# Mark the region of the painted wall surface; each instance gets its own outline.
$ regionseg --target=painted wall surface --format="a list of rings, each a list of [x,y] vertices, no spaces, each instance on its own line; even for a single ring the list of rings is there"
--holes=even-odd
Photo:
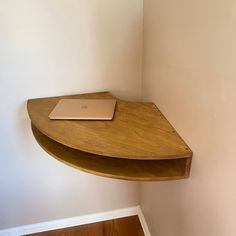
[[[119,181],[90,175],[73,169],[57,161],[45,153],[36,142],[31,134],[30,123],[26,109],[26,101],[30,98],[80,93],[106,90],[126,99],[136,99],[140,97],[141,87],[142,19],[142,0],[136,0],[69,0],[20,0],[1,0],[0,5],[0,149],[0,228],[4,228],[93,213],[137,205],[138,201],[138,184],[133,182]]]
[[[187,180],[157,183],[146,183],[142,185],[142,207],[150,227],[153,236],[236,236],[236,189],[235,185],[236,179],[236,151],[235,147],[236,133],[236,63],[236,0],[219,0],[215,1],[207,0],[194,1],[190,0],[144,0],[144,95],[146,99],[153,100],[193,150],[194,155],[192,165],[191,178]]]

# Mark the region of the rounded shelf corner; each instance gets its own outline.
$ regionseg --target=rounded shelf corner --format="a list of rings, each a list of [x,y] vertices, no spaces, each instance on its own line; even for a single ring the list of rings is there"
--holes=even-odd
[[[174,129],[153,103],[141,102],[131,102],[118,99],[114,119],[111,121],[93,121],[49,120],[48,115],[61,98],[115,99],[109,92],[103,92],[97,93],[34,99],[29,100],[27,105],[28,111],[31,121],[33,134],[40,146],[48,153],[60,161],[70,166],[89,173],[101,176],[125,180],[144,181],[170,180],[188,178],[190,171],[192,152]]]

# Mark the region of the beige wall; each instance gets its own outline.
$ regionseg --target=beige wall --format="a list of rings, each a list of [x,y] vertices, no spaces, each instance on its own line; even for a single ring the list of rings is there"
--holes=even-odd
[[[236,173],[235,169],[236,163],[236,151],[235,147],[236,135],[236,91],[236,0],[219,0],[215,1],[207,0],[194,1],[190,0],[144,0],[144,80],[143,85],[145,98],[155,101],[158,106],[190,146],[194,153],[191,175],[191,179],[179,181],[158,183],[146,183],[142,185],[142,206],[153,236],[236,236],[236,231],[235,221],[236,217]]]
[[[124,98],[135,99],[140,97],[141,87],[142,21],[142,0],[136,0],[33,0],[1,0],[0,5],[0,149],[0,228],[4,228],[81,215],[137,205],[138,201],[138,183],[114,180],[91,175],[75,170],[60,163],[49,156],[38,146],[31,134],[30,123],[26,109],[26,100],[29,98],[108,90]]]

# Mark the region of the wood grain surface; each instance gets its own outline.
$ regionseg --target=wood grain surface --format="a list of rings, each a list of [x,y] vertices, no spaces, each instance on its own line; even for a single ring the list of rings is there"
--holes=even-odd
[[[140,160],[128,159],[114,158],[92,154],[80,151],[76,149],[70,148],[55,141],[49,138],[41,132],[32,124],[32,130],[35,137],[40,146],[48,153],[55,158],[63,163],[80,170],[93,174],[101,176],[119,179],[128,180],[141,181],[172,180],[186,178],[189,176],[189,162],[191,162],[191,158],[172,159],[162,160]]]
[[[51,139],[68,147],[89,153],[112,158],[136,159],[143,160],[159,160],[190,158],[192,157],[192,152],[170,124],[154,104],[147,102],[130,102],[117,99],[117,104],[114,119],[111,121],[92,121],[50,120],[48,116],[57,103],[62,98],[86,98],[109,99],[114,98],[110,93],[106,92],[97,93],[68,96],[34,99],[28,100],[28,112],[33,125],[41,132]]]
[[[39,233],[33,234],[30,235],[33,236],[144,236],[144,232],[143,231],[139,220],[137,216],[130,216],[132,217],[128,217],[96,223],[79,226],[78,226],[62,229]]]

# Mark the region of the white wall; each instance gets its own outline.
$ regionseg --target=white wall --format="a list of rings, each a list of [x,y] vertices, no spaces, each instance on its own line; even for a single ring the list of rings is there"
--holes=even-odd
[[[191,0],[144,0],[144,95],[147,99],[154,100],[161,110],[182,136],[192,149],[194,154],[190,179],[180,181],[157,183],[146,183],[142,185],[142,206],[153,236],[236,236],[236,189],[235,185],[236,177],[236,151],[235,147],[236,133],[236,95],[235,91],[236,85],[236,0],[201,0],[197,1]]]
[[[136,205],[138,201],[138,183],[121,181],[98,177],[75,170],[55,160],[44,152],[35,141],[31,133],[29,120],[26,109],[26,101],[30,98],[107,90],[124,98],[135,99],[140,98],[141,86],[142,20],[142,0],[69,0],[0,0],[0,7],[0,151],[0,228],[5,228],[22,225],[104,211]]]

